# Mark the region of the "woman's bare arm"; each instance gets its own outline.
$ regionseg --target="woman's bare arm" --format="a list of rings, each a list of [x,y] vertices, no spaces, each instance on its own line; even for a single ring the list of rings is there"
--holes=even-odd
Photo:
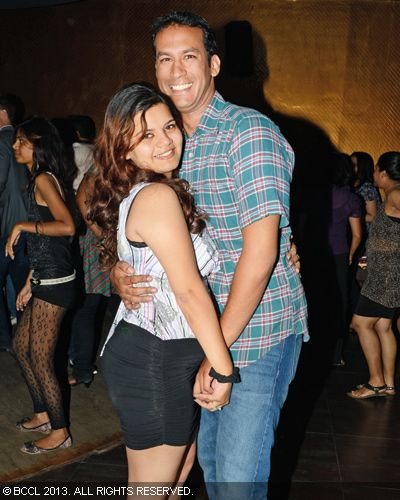
[[[365,221],[368,223],[373,222],[371,221],[375,218],[377,210],[377,204],[375,200],[370,200],[372,201],[366,201],[365,206],[366,210]]]
[[[349,222],[351,230],[351,235],[352,235],[350,248],[349,253],[349,264],[351,265],[355,251],[356,251],[361,241],[362,233],[361,219],[356,217],[349,217]]]
[[[152,250],[165,270],[172,289],[179,305],[211,364],[218,373],[228,375],[232,373],[232,362],[222,334],[218,319],[212,301],[200,276],[198,269],[192,242],[179,201],[174,191],[168,186],[161,184],[152,184],[141,191],[137,196],[133,205],[127,222],[126,233],[128,238],[137,241],[144,241]]]
[[[8,237],[6,244],[5,255],[14,260],[14,246],[18,242],[21,232],[35,233],[50,236],[72,236],[75,232],[75,226],[71,215],[65,203],[53,178],[47,174],[41,174],[36,178],[35,183],[36,188],[35,191],[36,201],[41,205],[47,206],[52,214],[55,220],[50,222],[38,222],[22,221],[15,224],[12,229]]]
[[[55,220],[50,222],[40,222],[38,229],[40,234],[44,234],[48,236],[73,236],[75,233],[75,226],[71,214],[68,209],[55,181],[52,176],[44,173],[36,178],[35,182],[36,188],[35,192],[36,200],[38,204],[47,206]]]

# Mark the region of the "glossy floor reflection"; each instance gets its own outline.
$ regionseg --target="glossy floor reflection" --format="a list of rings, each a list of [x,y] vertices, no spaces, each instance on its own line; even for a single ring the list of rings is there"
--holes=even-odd
[[[346,350],[346,365],[321,375],[316,365],[310,364],[310,358],[305,350],[296,380],[291,388],[288,400],[283,412],[273,453],[269,500],[400,500],[400,396],[355,401],[346,396],[346,392],[361,382],[367,381],[367,370],[355,335],[351,335]],[[87,482],[93,484],[108,482],[124,484],[128,475],[124,448],[120,446],[107,452],[91,456],[57,470],[36,477],[29,482]],[[190,476],[191,497],[200,500],[206,499],[200,471],[197,467]]]

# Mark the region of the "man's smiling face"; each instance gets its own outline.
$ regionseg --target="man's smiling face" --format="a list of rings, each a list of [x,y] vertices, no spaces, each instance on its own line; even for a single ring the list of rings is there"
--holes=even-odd
[[[172,25],[161,30],[155,38],[156,60],[156,76],[160,90],[171,97],[179,111],[183,114],[190,113],[202,113],[212,99],[215,89],[213,78],[219,73],[220,61],[217,55],[213,55],[209,61],[203,38],[203,32],[201,28],[178,25]]]

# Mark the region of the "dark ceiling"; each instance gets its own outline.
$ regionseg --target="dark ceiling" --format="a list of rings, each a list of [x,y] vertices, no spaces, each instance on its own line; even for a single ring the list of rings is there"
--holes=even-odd
[[[80,1],[82,0],[0,0],[0,9],[11,9],[26,8],[30,8],[48,6],[64,4]]]

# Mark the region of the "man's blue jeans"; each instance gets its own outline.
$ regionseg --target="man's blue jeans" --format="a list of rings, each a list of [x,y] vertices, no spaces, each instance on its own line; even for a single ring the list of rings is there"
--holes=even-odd
[[[5,255],[6,237],[0,237],[0,348],[9,348],[11,337],[11,327],[9,318],[9,314],[6,302],[3,288],[5,285],[7,275],[10,275],[17,295],[25,283],[29,268],[29,264],[26,252],[26,234],[21,234],[18,242],[14,248],[14,261]],[[17,312],[19,317],[21,312]]]
[[[202,411],[198,441],[198,458],[204,474],[209,500],[232,500],[251,500],[266,499],[268,481],[270,470],[270,455],[274,440],[274,435],[279,419],[281,409],[286,399],[290,382],[293,380],[297,366],[303,339],[302,335],[292,335],[274,347],[265,355],[257,361],[241,369],[241,383],[234,385],[230,403],[219,412]]]

